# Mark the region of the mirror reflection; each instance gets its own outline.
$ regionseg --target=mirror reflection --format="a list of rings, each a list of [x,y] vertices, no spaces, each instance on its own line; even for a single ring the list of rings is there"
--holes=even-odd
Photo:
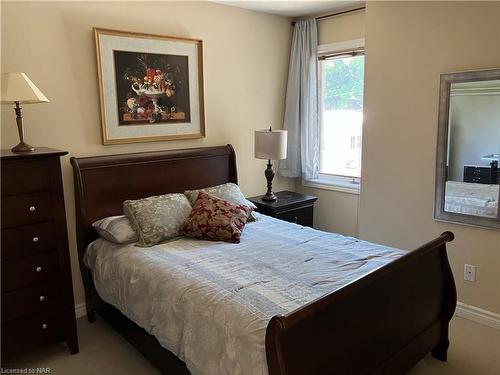
[[[500,149],[500,80],[451,83],[450,92],[447,155],[444,211],[449,212],[488,218],[499,218],[499,185],[500,173],[498,165]]]

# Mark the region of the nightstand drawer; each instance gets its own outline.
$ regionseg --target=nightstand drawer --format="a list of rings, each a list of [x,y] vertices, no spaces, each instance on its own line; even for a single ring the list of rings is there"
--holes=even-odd
[[[25,288],[2,294],[2,304],[1,308],[2,316],[2,322],[6,322],[18,318],[36,313],[56,307],[61,304],[60,281],[54,281]]]
[[[55,309],[12,321],[2,325],[2,333],[1,337],[2,349],[2,356],[7,357],[15,353],[23,352],[36,346],[43,344],[55,343],[64,340],[64,322],[62,309]]]
[[[308,226],[312,227],[313,223],[313,209],[312,205],[307,207],[294,209],[286,211],[275,213],[275,217],[282,220],[295,223],[301,225]]]
[[[2,203],[1,216],[2,222],[1,224],[2,228],[10,227],[52,220],[53,218],[53,210],[51,206],[51,200],[49,192],[43,192],[41,193],[27,194],[4,197],[2,197]]]
[[[46,222],[4,229],[1,231],[1,259],[4,260],[33,254],[49,250],[52,250],[56,248],[54,222]]]
[[[275,194],[277,199],[273,201],[263,201],[261,196],[252,197],[247,199],[256,205],[260,213],[286,221],[299,224],[305,226],[313,227],[313,218],[314,204],[318,197],[298,193],[290,191],[281,191],[276,193]]]
[[[1,192],[2,196],[17,194],[23,194],[33,192],[48,190],[49,188],[49,171],[48,160],[25,160],[2,164],[1,179]]]
[[[1,286],[2,292],[7,291],[54,279],[58,277],[59,273],[59,263],[58,254],[55,252],[51,252],[2,262],[1,267],[2,274],[1,276],[2,284]]]

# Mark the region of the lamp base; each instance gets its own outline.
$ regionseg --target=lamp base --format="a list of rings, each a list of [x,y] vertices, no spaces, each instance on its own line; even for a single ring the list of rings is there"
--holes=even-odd
[[[276,201],[277,199],[276,195],[272,192],[269,194],[267,193],[263,196],[261,198],[262,201],[268,201],[266,202]]]
[[[20,105],[20,102],[15,102],[16,106],[14,109],[16,114],[16,121],[19,135],[20,143],[11,149],[12,153],[18,153],[31,152],[36,151],[34,147],[24,142],[24,129],[23,124],[22,109]]]
[[[267,167],[265,171],[265,175],[267,182],[267,191],[265,195],[260,199],[263,201],[274,201],[278,199],[272,191],[272,181],[274,177],[274,172],[272,168],[272,164],[270,160],[268,160]]]
[[[23,141],[21,141],[21,142],[10,150],[14,153],[32,152],[36,149],[32,146],[28,144]]]

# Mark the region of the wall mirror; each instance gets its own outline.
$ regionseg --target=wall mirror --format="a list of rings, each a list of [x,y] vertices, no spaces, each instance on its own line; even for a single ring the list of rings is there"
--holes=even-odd
[[[500,229],[500,214],[499,207],[500,191],[499,187],[500,171],[498,166],[500,149],[500,69],[487,70],[442,74],[440,81],[440,101],[439,106],[435,201],[434,218],[441,221],[454,222],[477,226]]]

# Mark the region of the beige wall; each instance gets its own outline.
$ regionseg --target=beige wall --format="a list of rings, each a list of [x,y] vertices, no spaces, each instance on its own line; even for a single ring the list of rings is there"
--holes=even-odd
[[[336,191],[307,187],[303,186],[301,181],[297,180],[296,185],[297,191],[313,195],[320,197],[315,206],[314,218],[315,222],[315,227],[322,230],[339,233],[351,236],[358,236],[358,213],[359,195]],[[318,40],[319,44],[327,44],[364,38],[365,29],[364,25],[365,21],[365,11],[356,12],[318,21]]]
[[[81,156],[218,145],[229,143],[233,144],[237,155],[239,176],[242,189],[248,195],[263,193],[265,189],[264,162],[253,158],[253,130],[270,125],[281,127],[291,30],[290,19],[257,13],[211,3],[179,2],[129,2],[125,3],[52,2],[10,3],[2,2],[2,58],[1,65],[2,71],[25,71],[52,102],[50,104],[25,105],[24,115],[28,142],[38,146],[46,146],[68,150],[71,156]],[[95,56],[92,30],[94,26],[115,29],[203,39],[204,49],[205,102],[207,138],[199,140],[145,143],[132,145],[102,146],[101,141]],[[81,304],[84,300],[77,262],[75,240],[72,172],[67,155],[62,162],[76,302]],[[13,110],[5,104],[2,108],[1,141],[2,148],[9,148],[18,143]],[[276,190],[293,187],[291,183],[277,179]]]
[[[301,182],[297,182],[297,191],[319,197],[314,208],[314,228],[325,231],[339,233],[349,236],[358,237],[357,227],[359,194],[355,194],[329,190],[320,188],[315,188],[303,186]]]
[[[452,224],[439,223],[433,220],[433,204],[439,82],[439,73],[496,67],[500,67],[500,3],[458,2],[435,3],[431,2],[368,2],[366,13],[365,123],[363,133],[363,161],[359,224],[360,238],[404,248],[412,248],[448,229],[453,231],[457,237],[449,246],[448,253],[455,276],[460,301],[500,314],[500,232]],[[463,263],[477,265],[477,281],[473,283],[463,281]]]

